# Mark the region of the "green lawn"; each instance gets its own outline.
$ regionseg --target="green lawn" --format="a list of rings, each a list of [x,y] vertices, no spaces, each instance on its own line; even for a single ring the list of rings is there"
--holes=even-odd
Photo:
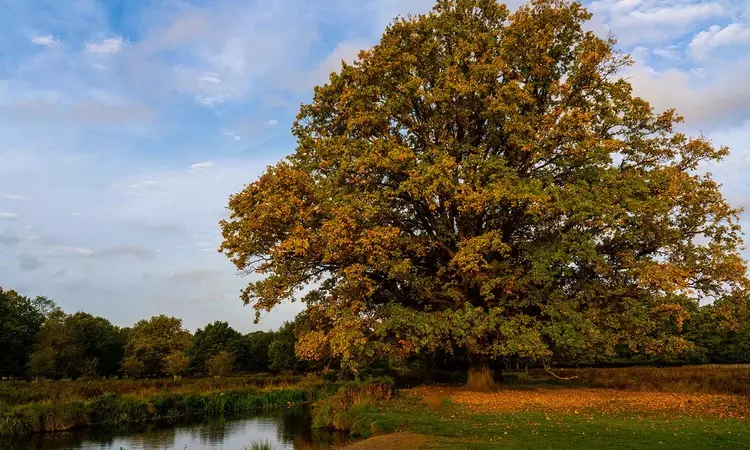
[[[517,413],[474,414],[447,400],[438,408],[431,409],[424,406],[416,396],[408,394],[392,401],[358,408],[351,412],[361,417],[357,426],[363,434],[406,430],[431,437],[431,448],[450,449],[480,449],[503,448],[536,449],[639,449],[650,448],[693,449],[735,448],[750,449],[750,421],[709,417],[700,418],[646,419],[636,416],[598,416],[590,414],[572,415],[563,414]],[[571,395],[575,395],[575,390],[571,388]]]

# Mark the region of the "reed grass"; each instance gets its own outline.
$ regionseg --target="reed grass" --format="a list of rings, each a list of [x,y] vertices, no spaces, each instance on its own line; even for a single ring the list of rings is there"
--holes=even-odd
[[[373,408],[373,404],[379,401],[390,400],[394,393],[394,380],[386,377],[359,382],[352,382],[342,385],[335,394],[325,397],[313,404],[313,428],[328,428],[340,431],[351,431],[364,424],[360,424],[361,419],[366,416],[365,412]],[[365,426],[371,426],[368,421]]]
[[[97,396],[88,395],[84,398],[48,398],[23,404],[10,405],[5,401],[0,408],[0,435],[24,435],[40,432],[60,431],[89,426],[115,426],[159,420],[169,420],[189,416],[217,416],[266,410],[281,407],[290,407],[315,401],[336,391],[338,385],[313,378],[294,383],[286,383],[249,385],[218,390],[213,382],[208,382],[209,388],[197,382],[189,385],[195,389],[189,390],[182,386],[178,389],[154,392],[150,389],[123,394],[105,392]],[[219,386],[236,386],[230,382]]]
[[[255,374],[250,375],[221,378],[184,378],[180,380],[166,379],[113,379],[67,380],[32,382],[20,381],[0,381],[0,408],[4,404],[13,406],[43,401],[65,402],[94,399],[106,394],[148,396],[166,392],[181,393],[202,393],[223,390],[252,387],[265,388],[293,385],[303,382],[310,377],[298,375],[285,375]]]
[[[252,442],[250,446],[249,447],[245,447],[246,450],[273,450],[274,448],[272,444],[267,440],[262,440],[264,441],[258,441]]]

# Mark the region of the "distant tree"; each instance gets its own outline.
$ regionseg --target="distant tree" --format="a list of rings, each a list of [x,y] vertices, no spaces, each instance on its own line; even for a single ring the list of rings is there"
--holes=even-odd
[[[730,361],[734,363],[750,363],[750,320],[744,320],[732,334],[729,340],[726,352]]]
[[[208,358],[223,351],[229,352],[234,356],[237,365],[241,365],[246,364],[247,352],[247,346],[241,333],[232,328],[227,322],[216,321],[216,322],[209,324],[203,329],[198,329],[193,338],[192,346],[188,353],[191,361],[191,367],[193,371],[202,372],[207,370],[205,364]]]
[[[121,364],[121,371],[123,374],[133,378],[138,378],[142,376],[146,373],[146,366],[144,362],[140,360],[135,356],[129,355],[130,356],[125,356]]]
[[[118,373],[124,352],[124,344],[120,330],[106,319],[81,312],[69,316],[59,309],[49,314],[37,335],[37,340],[32,357],[33,364],[29,364],[30,374],[58,377],[65,377],[113,375]]]
[[[69,316],[68,321],[70,327],[72,327],[75,342],[82,348],[84,356],[88,361],[88,367],[92,368],[92,361],[96,360],[96,374],[108,376],[115,375],[119,372],[121,361],[124,355],[125,347],[125,341],[120,330],[105,318],[97,317],[87,313],[80,312]]]
[[[190,364],[190,360],[183,351],[176,351],[171,353],[165,357],[165,368],[166,372],[172,375],[175,380],[186,372]]]
[[[293,129],[297,151],[229,199],[230,218],[222,222],[223,250],[241,272],[258,274],[241,295],[259,314],[295,297],[301,288],[314,286],[305,297],[310,328],[300,331],[297,349],[304,358],[337,359],[353,370],[375,357],[403,358],[442,350],[465,349],[469,362],[468,385],[480,389],[493,387],[490,361],[524,357],[545,363],[589,357],[611,358],[619,344],[648,357],[683,353],[693,345],[680,330],[686,319],[685,303],[707,298],[739,298],[748,287],[738,210],[732,207],[702,165],[723,160],[729,150],[675,130],[681,119],[675,111],[656,112],[620,75],[631,60],[617,51],[614,40],[587,31],[591,15],[578,1],[533,0],[512,13],[496,0],[438,0],[432,13],[394,20],[375,47],[361,52],[356,63],[343,65],[300,111]]]
[[[28,364],[28,373],[33,376],[38,377],[54,377],[56,373],[55,368],[56,359],[54,350],[50,346],[38,349],[31,354]]]
[[[0,286],[0,350],[0,377],[21,377],[26,374],[29,358],[36,340],[37,334],[45,318],[55,307],[54,302],[44,297],[31,298],[23,296],[12,290],[5,290]]]
[[[295,345],[294,322],[286,322],[274,335],[273,339],[270,344],[268,349],[269,361],[269,369],[276,371],[295,370],[298,362],[298,358],[295,352]]]
[[[212,356],[206,361],[206,365],[209,375],[217,377],[221,377],[229,375],[233,372],[233,368],[235,364],[235,359],[233,355],[227,351],[222,351]]]
[[[70,316],[66,315],[63,311],[58,309],[50,313],[37,334],[37,338],[29,367],[30,375],[58,378],[70,377],[75,378],[83,374],[83,364],[86,358],[84,343],[78,337]]]
[[[183,328],[181,319],[160,315],[147,320],[142,320],[136,323],[129,332],[125,352],[125,357],[123,365],[127,362],[130,369],[123,367],[125,373],[133,373],[133,369],[139,369],[142,363],[143,374],[152,374],[161,375],[166,374],[165,361],[166,356],[174,352],[186,351],[191,346],[191,334]]]
[[[244,360],[240,362],[243,370],[257,372],[261,372],[268,371],[270,367],[269,356],[269,347],[274,338],[275,332],[257,331],[247,334],[244,338],[247,351],[247,356]]]
[[[728,363],[750,363],[750,298],[739,304],[729,299],[722,299],[712,304],[703,306],[697,314],[693,314],[687,322],[688,336],[704,354],[701,362]]]

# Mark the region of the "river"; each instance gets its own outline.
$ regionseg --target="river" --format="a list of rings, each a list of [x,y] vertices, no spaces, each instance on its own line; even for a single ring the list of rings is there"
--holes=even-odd
[[[155,423],[125,430],[88,429],[65,432],[39,434],[16,441],[0,441],[0,448],[23,450],[47,450],[70,449],[105,450],[175,449],[180,450],[215,449],[249,449],[253,442],[268,442],[274,450],[308,449],[323,450],[346,442],[346,436],[312,428],[309,410],[301,409],[283,410],[250,417],[184,421],[180,423]]]

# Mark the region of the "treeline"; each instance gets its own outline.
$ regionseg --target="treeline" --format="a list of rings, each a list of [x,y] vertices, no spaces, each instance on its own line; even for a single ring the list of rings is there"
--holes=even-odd
[[[46,377],[51,378],[67,378],[111,376],[147,377],[184,374],[222,376],[238,372],[292,371],[299,372],[323,369],[317,363],[300,360],[295,353],[295,324],[301,320],[286,323],[277,331],[242,334],[224,322],[213,322],[192,334],[184,328],[181,319],[162,315],[139,321],[131,327],[119,328],[106,319],[82,312],[67,314],[45,297],[30,298],[0,289],[0,378]],[[612,355],[595,354],[556,359],[555,365],[610,365],[730,363],[750,363],[750,307],[734,312],[731,326],[727,326],[725,306],[720,301],[715,304],[694,308],[684,319],[679,334],[690,343],[689,348],[675,349],[675,354],[654,356],[633,352],[626,346],[618,346]],[[460,350],[412,358],[405,363],[411,367],[458,370],[466,367],[466,354]],[[497,362],[502,367],[531,364],[536,362],[512,358]],[[374,366],[388,366],[389,362],[384,360]]]
[[[213,322],[192,334],[184,328],[181,319],[161,315],[137,322],[131,327],[119,328],[106,319],[82,312],[67,314],[45,297],[28,298],[14,291],[0,289],[0,378],[46,377],[56,379],[63,378],[128,376],[135,377],[194,374],[201,375],[223,376],[238,372],[303,371],[308,368],[306,364],[298,360],[294,352],[294,323],[286,323],[277,331],[242,334],[224,322]]]

